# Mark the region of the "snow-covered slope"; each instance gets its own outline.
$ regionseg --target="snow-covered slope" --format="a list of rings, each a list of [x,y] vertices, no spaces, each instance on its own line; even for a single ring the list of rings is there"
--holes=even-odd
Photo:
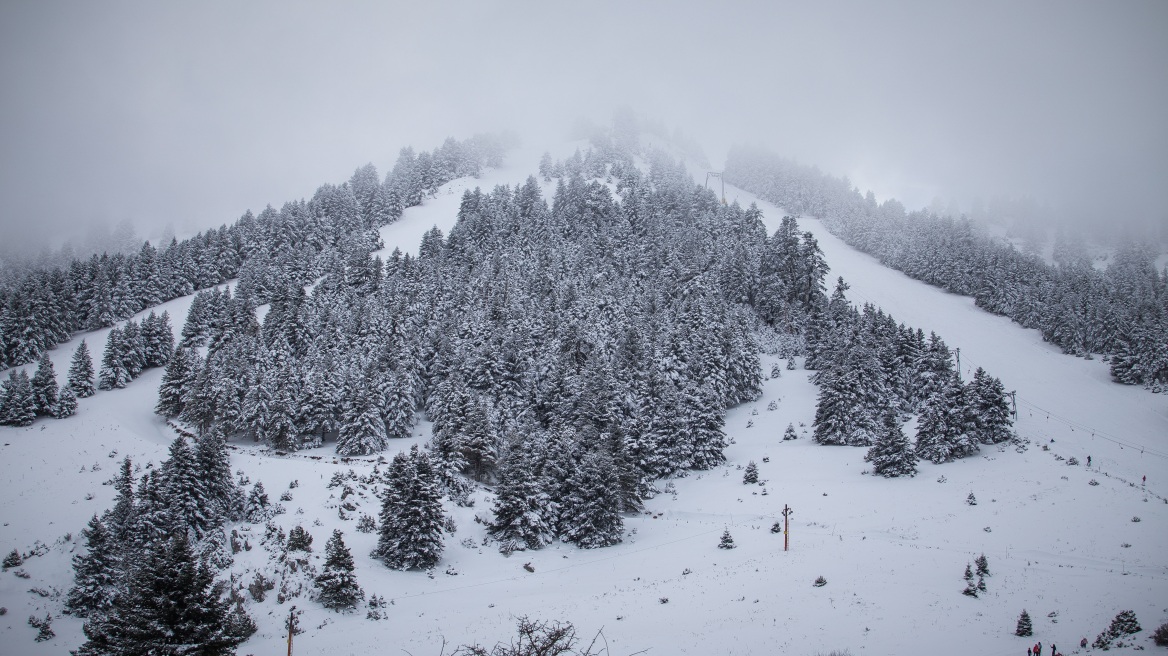
[[[283,653],[282,621],[293,602],[304,612],[296,654],[438,653],[442,646],[507,639],[517,615],[572,621],[587,638],[602,630],[611,654],[807,654],[847,648],[854,654],[1020,654],[1037,639],[1072,654],[1081,636],[1092,640],[1119,610],[1134,609],[1145,628],[1139,643],[1168,615],[1168,398],[1110,384],[1103,364],[1063,356],[1008,320],[981,312],[967,299],[947,294],[884,268],[833,238],[812,218],[800,222],[817,236],[835,275],[848,279],[853,302],[873,301],[906,323],[936,331],[962,353],[962,370],[981,365],[1019,394],[1019,433],[1032,441],[1026,451],[987,449],[978,457],[938,467],[922,462],[920,476],[905,481],[864,476],[863,449],[816,447],[809,438],[816,391],[801,368],[765,382],[763,397],[727,413],[728,466],[673,481],[673,489],[648,502],[646,514],[625,519],[628,536],[622,545],[590,552],[564,544],[508,557],[482,545],[490,493],[480,489],[474,509],[448,507],[458,526],[434,575],[391,571],[367,556],[377,538],[338,518],[336,492],[325,487],[335,471],[369,472],[373,458],[338,462],[328,447],[277,459],[248,444],[235,445],[233,467],[264,483],[273,499],[287,489],[292,497],[276,520],[287,529],[300,523],[316,538],[317,556],[334,527],[343,529],[365,591],[394,600],[384,621],[365,620],[364,612],[339,616],[304,598],[280,605],[274,595],[250,608],[261,629],[239,653]],[[75,418],[39,421],[27,429],[0,428],[0,551],[29,550],[37,539],[51,548],[22,566],[29,579],[0,575],[0,638],[4,654],[60,654],[82,642],[79,620],[55,618],[56,639],[37,644],[25,619],[60,607],[52,592],[68,589],[71,542],[57,541],[110,504],[115,449],[141,463],[161,460],[172,434],[152,412],[161,371],[155,369],[123,389],[82,400]],[[464,189],[519,183],[535,171],[541,149],[532,149],[477,180],[456,180],[381,232],[387,248],[416,252],[421,235],[435,225],[448,233]],[[983,552],[989,560],[988,592],[977,600],[962,596],[964,566]],[[237,556],[234,573],[262,566],[266,557],[255,526],[249,533],[254,548]],[[790,552],[783,552],[783,536],[769,531],[785,504],[793,508]],[[1023,608],[1035,619],[1035,638],[1028,640],[1011,635]],[[191,301],[189,296],[166,304],[177,330]],[[741,467],[756,461],[764,484],[743,486]],[[52,353],[61,380],[76,340]],[[421,424],[416,437],[393,444],[403,449],[428,437],[428,424]],[[106,330],[84,336],[98,358]],[[377,514],[377,500],[360,498],[357,513]],[[804,439],[781,442],[786,424],[793,422]],[[760,202],[772,230],[783,212]],[[716,548],[725,529],[732,533],[737,549]],[[1094,458],[1091,470],[1055,458]],[[753,197],[728,187],[727,196],[747,204]],[[575,143],[551,150],[554,158],[570,154]],[[979,504],[965,504],[971,491]]]

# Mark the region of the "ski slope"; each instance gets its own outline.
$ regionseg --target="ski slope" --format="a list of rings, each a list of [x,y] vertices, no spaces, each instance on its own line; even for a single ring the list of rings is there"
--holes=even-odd
[[[1017,655],[1038,640],[1071,655],[1082,636],[1092,640],[1119,610],[1133,609],[1144,627],[1136,642],[1151,647],[1149,635],[1168,615],[1168,397],[1109,383],[1105,364],[1061,355],[1033,332],[977,309],[970,299],[950,295],[892,271],[832,238],[815,219],[802,218],[799,225],[815,233],[833,272],[849,281],[853,302],[874,302],[905,323],[935,331],[960,352],[963,375],[982,365],[1019,395],[1019,434],[1030,441],[1024,450],[994,447],[963,461],[940,466],[921,463],[918,477],[901,481],[866,476],[862,449],[815,446],[809,439],[817,392],[802,368],[765,381],[762,398],[727,412],[728,465],[672,481],[673,489],[647,502],[645,514],[626,519],[627,538],[621,546],[589,551],[565,544],[504,556],[483,543],[491,494],[479,489],[474,508],[446,507],[458,525],[432,578],[424,572],[392,572],[368,556],[377,538],[338,518],[336,492],[325,487],[334,472],[368,473],[375,458],[337,462],[329,446],[285,457],[271,457],[250,443],[235,443],[233,467],[264,483],[273,501],[286,489],[293,497],[276,521],[286,529],[300,523],[314,536],[317,559],[333,527],[343,530],[365,592],[392,600],[385,620],[332,613],[304,597],[281,605],[273,595],[249,608],[261,629],[238,653],[284,653],[283,619],[293,603],[303,612],[295,654],[439,653],[466,642],[507,640],[518,615],[573,622],[587,642],[600,631],[611,654],[809,654],[847,649],[853,654]],[[124,389],[81,400],[76,417],[38,421],[28,429],[0,428],[0,551],[29,550],[37,539],[49,545],[49,552],[24,564],[27,580],[6,571],[0,578],[0,637],[6,654],[62,654],[82,643],[81,622],[58,613],[71,579],[69,560],[77,534],[91,514],[109,507],[113,489],[101,484],[113,476],[121,455],[158,463],[174,435],[152,411],[162,370],[152,370]],[[458,179],[380,232],[387,248],[416,253],[421,236],[434,225],[449,233],[464,189],[520,183],[535,172],[541,148],[530,148],[476,180]],[[263,527],[249,527],[252,550],[239,554],[231,572],[246,581],[271,564],[259,542]],[[988,592],[977,600],[962,596],[964,566],[983,552],[989,560]],[[98,361],[107,330],[76,337],[52,353],[60,382],[79,338],[85,337]],[[36,644],[27,617],[52,611],[57,638]],[[727,189],[728,198],[758,203],[772,232],[784,213],[742,191]],[[789,553],[771,528],[785,504],[793,508]],[[1034,621],[1034,638],[1012,636],[1018,615],[1025,607]],[[181,328],[191,296],[166,303],[176,331]],[[742,467],[756,461],[763,485],[742,485]],[[430,426],[422,422],[413,438],[394,442],[394,450],[427,440]],[[359,498],[354,518],[380,509],[375,498]],[[729,530],[738,548],[717,549],[722,530]],[[803,438],[786,443],[779,439],[790,422]],[[1094,458],[1091,470],[1055,458]],[[550,148],[554,158],[565,157],[580,143]],[[768,375],[776,359],[767,355],[762,363]],[[965,504],[971,491],[979,504]]]

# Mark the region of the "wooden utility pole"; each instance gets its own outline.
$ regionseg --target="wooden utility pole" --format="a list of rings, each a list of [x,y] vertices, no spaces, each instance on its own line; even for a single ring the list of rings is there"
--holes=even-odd
[[[290,609],[290,613],[288,621],[287,653],[287,656],[293,656],[293,638],[296,627],[296,617],[295,619],[296,606],[292,606]]]
[[[957,369],[957,374],[958,380],[961,380],[961,370],[960,351],[959,347],[955,349]]]
[[[789,551],[789,516],[794,512],[785,503],[782,513],[784,520],[784,551]]]

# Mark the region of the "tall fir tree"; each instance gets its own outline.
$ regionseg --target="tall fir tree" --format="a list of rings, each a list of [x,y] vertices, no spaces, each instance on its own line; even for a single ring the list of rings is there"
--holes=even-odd
[[[367,455],[383,451],[388,445],[385,423],[369,389],[363,384],[353,389],[343,416],[335,452],[342,456]]]
[[[25,426],[32,424],[36,417],[36,402],[32,386],[27,374],[23,369],[19,370],[11,369],[8,377],[0,387],[0,425]]]
[[[946,384],[926,400],[922,408],[917,429],[916,453],[919,458],[939,464],[962,458],[977,452],[979,448],[975,439],[971,436],[967,422],[968,412],[966,408],[964,389],[953,374]]]
[[[194,554],[185,536],[177,534],[159,542],[130,570],[125,591],[115,597],[113,607],[107,615],[90,617],[83,628],[87,640],[77,652],[78,656],[95,656],[111,654],[197,654],[201,656],[230,656],[246,637],[231,631],[240,624],[230,621],[231,610],[222,585],[214,583],[214,574],[206,563]]]
[[[560,531],[564,539],[585,548],[594,548],[614,545],[622,541],[623,527],[616,477],[611,459],[605,452],[595,452],[585,455],[568,483],[569,492],[561,510]]]
[[[551,543],[555,536],[555,519],[557,508],[548,493],[543,489],[532,462],[525,451],[525,445],[517,444],[509,449],[500,468],[493,513],[494,519],[489,526],[490,533],[500,544],[500,550],[507,552],[517,550],[538,549]]]
[[[95,383],[93,363],[85,340],[83,339],[74,352],[68,374],[68,385],[73,388],[78,398],[87,398],[95,394]]]
[[[889,411],[884,414],[881,433],[864,458],[872,464],[873,473],[885,477],[914,476],[917,472],[916,462],[917,457],[902,429],[899,421],[894,412]]]
[[[364,592],[358,584],[353,572],[355,565],[349,549],[344,543],[341,530],[334,530],[332,536],[326,544],[323,571],[314,579],[318,592],[318,600],[327,608],[334,610],[348,611],[356,608],[358,603],[365,598]]]
[[[185,436],[178,435],[169,448],[169,457],[163,462],[159,471],[162,478],[162,495],[167,508],[170,512],[174,523],[173,529],[177,532],[188,535],[197,540],[205,534],[213,518],[209,517],[207,496],[194,451]]]
[[[196,368],[200,363],[197,355],[192,349],[184,348],[174,350],[165,368],[159,390],[159,398],[155,408],[155,412],[165,417],[177,417],[182,414],[184,407],[184,396],[197,375]]]
[[[208,525],[215,527],[241,518],[244,509],[243,494],[232,475],[229,455],[222,429],[217,426],[195,440],[195,462],[199,482],[203,491]]]
[[[110,330],[103,356],[98,376],[98,388],[104,390],[119,389],[127,386],[132,378],[130,371],[126,365],[127,357],[127,347],[123,340],[123,332],[116,327]]]
[[[73,555],[74,584],[68,593],[65,603],[66,612],[79,617],[87,617],[90,613],[105,614],[112,608],[121,569],[118,546],[114,542],[104,522],[94,515],[80,535],[85,539],[86,552]]]
[[[37,369],[31,380],[36,412],[39,416],[55,416],[59,390],[52,362],[46,350],[41,356]]]
[[[408,456],[398,453],[391,462],[380,520],[379,543],[374,555],[383,560],[391,569],[430,569],[438,563],[443,549],[442,531],[444,522],[439,481],[428,456],[413,446]]]

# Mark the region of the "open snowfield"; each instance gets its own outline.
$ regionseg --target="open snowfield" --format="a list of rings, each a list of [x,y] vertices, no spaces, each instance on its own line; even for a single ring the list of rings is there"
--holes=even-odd
[[[816,392],[802,368],[765,382],[763,397],[727,413],[728,466],[672,481],[676,490],[646,502],[646,514],[627,518],[625,543],[596,551],[564,544],[505,556],[483,543],[490,493],[479,489],[474,508],[447,507],[458,526],[433,574],[391,571],[368,556],[377,538],[338,518],[338,490],[325,487],[334,472],[368,473],[375,458],[336,462],[330,446],[278,459],[245,442],[232,452],[233,467],[264,483],[273,500],[299,480],[276,523],[308,528],[318,557],[333,528],[344,530],[364,590],[393,601],[384,621],[334,613],[303,597],[281,605],[274,594],[249,609],[261,628],[239,654],[285,653],[282,621],[293,603],[303,612],[295,654],[405,654],[433,656],[471,640],[489,644],[509,638],[517,616],[572,621],[588,641],[601,630],[610,654],[808,654],[846,648],[854,654],[1020,655],[1036,640],[1072,655],[1083,636],[1091,642],[1120,610],[1133,609],[1144,628],[1134,642],[1155,651],[1149,633],[1168,617],[1168,396],[1110,383],[1105,363],[1064,356],[1034,332],[975,308],[972,301],[910,279],[843,245],[812,218],[799,223],[815,233],[832,269],[829,280],[845,276],[853,303],[874,302],[902,322],[936,332],[960,351],[963,376],[981,366],[1018,394],[1018,432],[1030,444],[986,449],[977,457],[941,466],[921,462],[919,476],[906,480],[866,477],[862,449],[816,446],[809,439]],[[0,574],[0,654],[62,654],[82,644],[81,621],[58,614],[71,578],[69,558],[87,518],[109,507],[114,490],[106,485],[124,454],[142,464],[161,461],[175,434],[152,412],[162,371],[155,368],[123,389],[80,400],[77,415],[64,420],[40,419],[29,428],[0,428],[0,551],[29,551],[38,539],[50,550],[24,564],[29,579]],[[449,231],[464,189],[518,183],[534,172],[542,149],[528,149],[477,180],[458,179],[381,231],[387,248],[416,252],[421,235],[435,225]],[[976,600],[962,595],[964,566],[983,552],[989,560],[988,592]],[[107,330],[82,335],[52,352],[59,383],[82,336],[99,362]],[[236,556],[235,574],[266,566],[261,527],[250,527],[251,549]],[[27,617],[53,612],[56,639],[36,644]],[[793,508],[789,552],[783,552],[783,535],[769,531],[785,504]],[[1018,614],[1026,608],[1035,622],[1033,639],[1012,636]],[[192,297],[164,303],[178,332]],[[756,461],[763,484],[743,485],[741,468]],[[772,232],[783,211],[757,200]],[[425,423],[396,449],[426,441],[429,428]],[[379,501],[359,496],[358,512],[377,515]],[[757,199],[729,186],[726,196],[745,205]],[[738,548],[717,549],[722,530],[729,529]],[[1065,458],[1091,455],[1093,467],[1068,466]],[[788,422],[797,426],[801,440],[780,441]],[[568,156],[577,144],[567,144],[552,157]]]

